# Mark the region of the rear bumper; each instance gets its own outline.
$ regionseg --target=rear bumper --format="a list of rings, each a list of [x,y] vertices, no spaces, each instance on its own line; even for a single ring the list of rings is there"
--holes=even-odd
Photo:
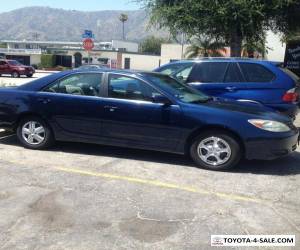
[[[245,146],[246,150],[246,155],[245,157],[250,160],[252,159],[263,160],[271,160],[282,157],[286,156],[293,152],[297,149],[299,140],[299,132],[295,131],[293,135],[288,137],[277,139],[279,138],[273,139],[265,139],[261,138],[253,141],[247,142]]]

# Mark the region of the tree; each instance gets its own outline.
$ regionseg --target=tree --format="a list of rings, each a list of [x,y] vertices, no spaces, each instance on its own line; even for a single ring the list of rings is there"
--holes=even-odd
[[[128,20],[128,15],[123,13],[121,14],[120,15],[119,19],[122,23],[122,39],[125,40],[125,22],[129,21]]]
[[[220,42],[205,36],[201,36],[193,40],[191,45],[186,49],[185,56],[188,58],[195,58],[201,56],[207,57],[211,56],[214,57],[219,56],[223,56],[222,52],[226,53],[225,44],[222,42]]]
[[[161,53],[161,47],[162,43],[168,42],[167,40],[163,38],[159,38],[154,36],[148,36],[142,43],[141,41],[140,48],[140,52],[144,53],[148,53],[158,55],[162,54]]]
[[[275,31],[286,31],[287,21],[286,17],[289,9],[291,9],[298,4],[299,0],[140,0],[150,11],[152,16],[151,20],[153,24],[157,24],[161,27],[168,27],[172,33],[179,30],[187,33],[190,37],[204,35],[211,37],[217,40],[223,39],[231,48],[231,56],[240,57],[241,55],[243,41],[250,38],[254,40],[260,40],[262,35],[267,29],[271,29]]]

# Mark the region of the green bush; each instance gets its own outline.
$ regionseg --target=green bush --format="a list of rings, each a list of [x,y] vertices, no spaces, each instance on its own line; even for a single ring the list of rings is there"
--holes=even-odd
[[[44,68],[53,68],[55,65],[55,56],[51,54],[43,54],[41,57],[41,67]]]

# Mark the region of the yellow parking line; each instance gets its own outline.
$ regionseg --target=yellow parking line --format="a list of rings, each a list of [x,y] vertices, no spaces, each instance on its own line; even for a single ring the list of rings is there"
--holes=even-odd
[[[162,188],[173,189],[194,193],[205,195],[213,195],[220,198],[237,201],[243,201],[259,203],[265,202],[262,200],[250,197],[240,195],[223,193],[219,192],[210,191],[193,187],[187,186],[182,186],[174,184],[162,182],[160,181],[150,180],[132,177],[122,176],[105,173],[93,172],[84,170],[69,168],[57,167],[54,169],[61,171],[70,173],[74,173],[78,174],[105,178],[109,179],[122,180],[133,183],[145,184],[146,185],[161,187]]]
[[[241,201],[257,203],[266,203],[266,201],[262,199],[252,198],[254,197],[240,195],[236,194],[226,193],[211,191],[190,186],[183,186],[175,184],[159,181],[153,180],[149,180],[140,178],[125,176],[110,174],[109,173],[95,172],[79,169],[70,168],[62,167],[46,167],[49,169],[75,174],[98,177],[114,180],[121,180],[126,181],[131,183],[135,183],[158,187],[162,188],[178,190],[193,193],[204,195],[212,195],[216,197],[233,201]],[[22,165],[27,166],[27,165],[21,163],[16,161],[5,161],[12,164]]]

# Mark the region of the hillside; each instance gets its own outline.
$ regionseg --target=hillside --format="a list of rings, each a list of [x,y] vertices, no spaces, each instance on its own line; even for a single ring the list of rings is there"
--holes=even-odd
[[[21,40],[25,39],[30,40],[34,39],[34,34],[38,33],[38,40],[71,41],[77,41],[81,40],[81,35],[84,29],[91,29],[95,33],[97,41],[108,41],[112,39],[121,39],[122,35],[122,26],[119,17],[120,13],[125,13],[128,15],[129,19],[126,25],[126,37],[128,40],[139,41],[149,35],[166,36],[166,32],[161,31],[149,30],[148,24],[149,18],[144,10],[130,11],[102,11],[88,12],[68,10],[50,8],[48,7],[27,7],[0,14],[0,40],[6,39]]]

